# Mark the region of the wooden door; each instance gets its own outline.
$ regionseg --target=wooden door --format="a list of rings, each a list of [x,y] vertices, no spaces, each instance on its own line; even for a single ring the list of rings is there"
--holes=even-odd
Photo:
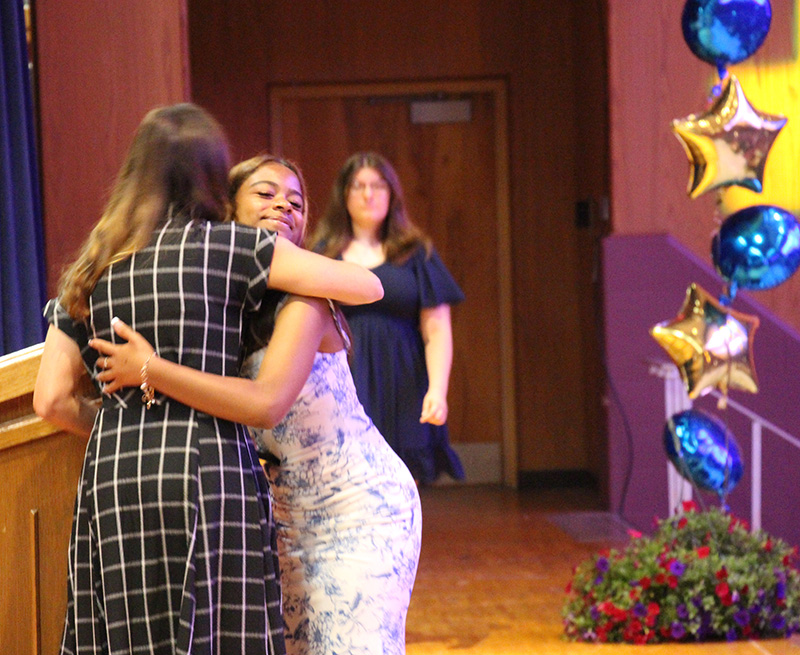
[[[356,151],[375,150],[388,158],[399,172],[411,218],[433,238],[434,244],[466,295],[466,301],[453,309],[454,359],[448,398],[451,439],[465,461],[468,481],[516,483],[517,473],[514,413],[510,261],[505,86],[501,81],[483,81],[305,87],[276,87],[271,89],[270,150],[299,162],[309,186],[311,225],[324,209],[335,177],[345,159]],[[421,119],[411,108],[432,109],[433,114]]]

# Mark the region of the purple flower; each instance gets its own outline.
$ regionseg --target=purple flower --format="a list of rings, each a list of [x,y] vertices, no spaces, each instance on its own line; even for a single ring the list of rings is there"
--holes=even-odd
[[[596,586],[601,584],[602,583],[604,579],[603,575],[598,575],[595,579],[593,584]]]
[[[730,642],[731,641],[735,641],[737,638],[737,634],[735,629],[730,629],[726,634],[726,640]]]
[[[608,559],[604,557],[599,557],[596,563],[596,568],[603,573],[609,570],[610,565]]]
[[[770,620],[770,624],[773,629],[778,631],[782,631],[786,626],[786,622],[785,618],[781,615],[776,615]]]
[[[733,617],[735,622],[739,625],[743,627],[749,623],[750,619],[750,614],[745,608],[736,612]]]
[[[694,606],[699,609],[702,608],[703,602],[703,600],[701,596],[696,596],[691,599]]]
[[[633,610],[633,614],[638,618],[643,618],[647,616],[647,609],[643,603],[639,602],[635,604]]]
[[[680,619],[684,619],[684,620],[688,618],[688,612],[687,608],[685,604],[681,603],[676,607],[676,611],[677,615]]]
[[[671,636],[675,639],[681,639],[685,634],[685,630],[684,625],[676,621],[671,624],[670,631]]]
[[[678,560],[674,560],[669,567],[670,572],[674,575],[680,577],[684,572],[687,566],[682,562]]]
[[[599,610],[598,609],[595,605],[592,605],[590,609],[590,615],[593,621],[597,622],[599,620],[601,615]]]
[[[786,591],[786,586],[785,582],[778,582],[776,585],[776,598],[781,599],[785,599]]]

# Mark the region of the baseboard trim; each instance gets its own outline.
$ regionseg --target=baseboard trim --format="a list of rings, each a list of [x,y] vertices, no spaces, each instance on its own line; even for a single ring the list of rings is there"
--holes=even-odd
[[[446,486],[456,484],[501,484],[503,479],[502,470],[502,448],[500,443],[491,442],[489,443],[455,443],[451,444],[461,460],[465,473],[465,478],[462,482],[454,480],[447,475],[443,475],[434,483],[438,486]]]

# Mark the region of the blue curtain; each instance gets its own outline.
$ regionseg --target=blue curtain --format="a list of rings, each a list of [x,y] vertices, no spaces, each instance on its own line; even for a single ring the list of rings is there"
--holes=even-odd
[[[44,331],[42,309],[45,298],[45,280],[42,217],[36,150],[36,134],[24,15],[22,0],[0,0],[0,175],[0,356],[43,341]]]

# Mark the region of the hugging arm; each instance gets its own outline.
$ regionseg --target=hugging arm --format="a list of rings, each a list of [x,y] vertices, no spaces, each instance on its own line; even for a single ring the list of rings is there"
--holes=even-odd
[[[366,268],[356,264],[332,259],[300,248],[283,237],[277,237],[269,275],[269,287],[301,295],[328,298],[352,305],[375,302],[383,297],[383,287],[377,276]]]
[[[271,428],[283,418],[300,392],[307,379],[323,334],[327,309],[325,302],[314,298],[292,297],[280,311],[258,376],[255,380],[207,373],[157,357],[150,358],[147,364],[147,381],[158,391],[182,403],[214,416],[259,428]],[[98,375],[98,380],[105,383],[105,393],[111,393],[121,388],[141,385],[141,367],[153,351],[152,346],[138,333],[121,321],[114,320],[114,331],[128,343],[116,344],[94,338],[89,344],[109,359],[104,362],[105,370]]]
[[[83,395],[82,389],[89,380],[77,343],[61,330],[51,324],[47,333],[39,370],[33,393],[33,408],[37,415],[68,432],[88,437],[91,432],[98,408],[95,402]]]

